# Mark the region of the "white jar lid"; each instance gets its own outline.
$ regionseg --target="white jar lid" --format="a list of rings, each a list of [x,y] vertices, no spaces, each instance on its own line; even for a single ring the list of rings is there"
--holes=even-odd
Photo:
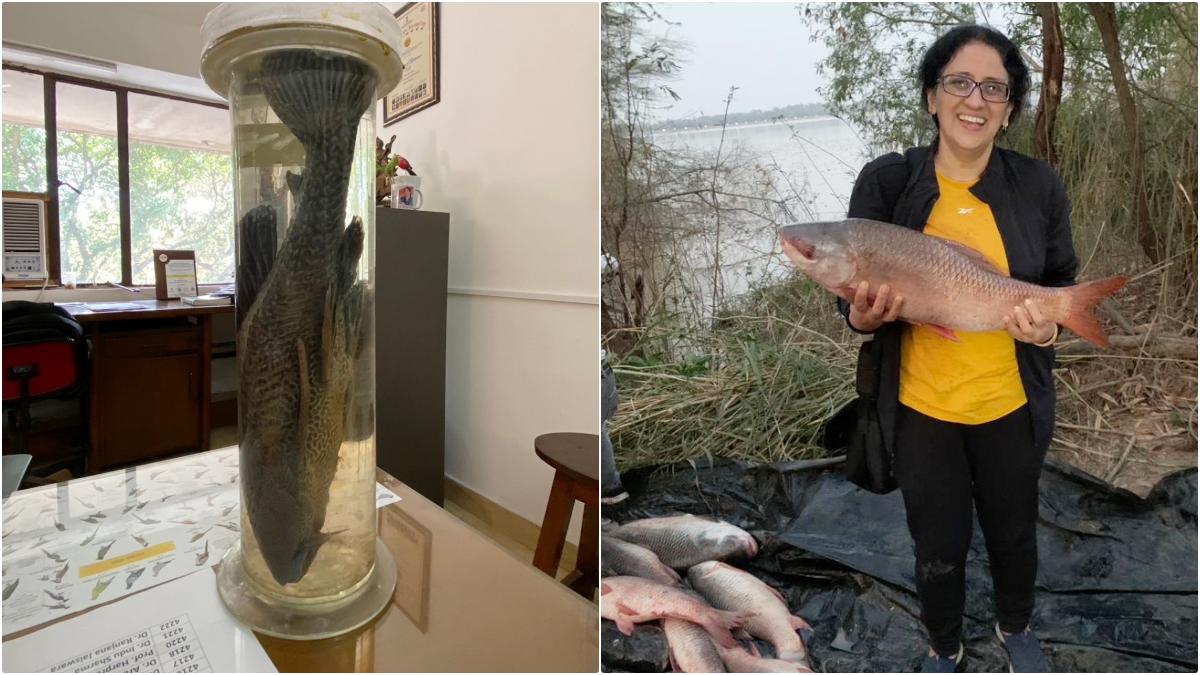
[[[314,48],[329,48],[357,55],[376,69],[380,77],[377,92],[380,97],[392,91],[399,83],[403,67],[398,48],[403,38],[396,18],[379,3],[253,3],[225,2],[209,13],[202,26],[201,35],[205,46],[201,56],[201,73],[206,83],[220,96],[228,98],[231,67],[234,60],[251,53],[270,51],[284,46],[305,45]]]

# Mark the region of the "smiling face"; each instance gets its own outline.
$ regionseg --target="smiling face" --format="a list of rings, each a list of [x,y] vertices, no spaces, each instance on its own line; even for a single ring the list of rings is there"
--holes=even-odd
[[[925,91],[929,113],[937,115],[940,142],[951,147],[955,154],[970,155],[988,151],[999,130],[1007,121],[1013,107],[1012,101],[997,103],[985,101],[978,86],[965,98],[950,94],[939,84]],[[1011,84],[1000,54],[993,48],[980,42],[969,42],[960,48],[942,70],[941,76],[959,75],[978,82],[995,82]]]

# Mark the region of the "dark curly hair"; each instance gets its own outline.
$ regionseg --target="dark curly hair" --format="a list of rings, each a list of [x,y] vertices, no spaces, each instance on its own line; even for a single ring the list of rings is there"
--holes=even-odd
[[[1014,43],[1001,33],[989,27],[970,24],[955,27],[938,38],[925,52],[919,67],[921,106],[927,105],[927,92],[935,88],[945,66],[964,45],[973,42],[979,42],[994,48],[999,54],[1010,81],[1011,96],[1009,102],[1013,107],[1009,119],[1010,123],[1016,120],[1024,105],[1024,100],[1030,85],[1029,70]],[[938,122],[935,114],[933,120],[936,128]]]

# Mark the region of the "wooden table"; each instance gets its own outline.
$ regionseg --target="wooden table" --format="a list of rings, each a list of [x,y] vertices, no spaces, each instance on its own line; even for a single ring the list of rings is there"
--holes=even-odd
[[[260,642],[280,672],[597,672],[599,665],[599,609],[377,468],[377,479],[402,499],[378,510],[379,533],[396,559],[399,577],[393,601],[374,622],[354,633],[321,641],[299,642],[258,636]],[[102,475],[14,493],[4,505],[5,512],[39,502],[43,492],[59,490],[71,504],[75,495],[98,495],[90,483],[97,481],[120,481],[120,471]],[[206,456],[192,455],[125,470],[150,475],[165,470],[179,473],[180,481],[196,470],[187,465]],[[43,629],[48,623],[5,636],[5,641]],[[142,511],[141,519],[154,517],[154,505]],[[118,517],[122,509],[114,506],[111,518]],[[219,559],[224,551],[213,550],[213,559]],[[70,620],[78,611],[54,622]],[[195,573],[212,575],[211,569]]]
[[[195,307],[179,301],[130,300],[141,308],[116,311],[95,311],[83,303],[61,303],[85,328],[92,345],[87,413],[89,433],[87,471],[92,475],[107,467],[118,466],[174,453],[209,449],[211,389],[212,315],[233,312],[233,305]],[[117,303],[87,303],[96,307],[111,306]]]

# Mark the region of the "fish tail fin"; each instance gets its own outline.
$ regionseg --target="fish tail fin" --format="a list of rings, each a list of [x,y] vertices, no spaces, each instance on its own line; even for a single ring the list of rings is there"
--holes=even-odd
[[[741,627],[757,613],[750,612],[734,612],[714,610],[710,616],[706,618],[702,625],[719,645],[731,648],[736,647],[738,643],[734,638],[731,631]]]
[[[303,144],[307,152],[336,150],[340,153],[349,150],[346,163],[352,155],[358,124],[363,114],[374,101],[378,76],[372,68],[361,60],[327,51],[308,49],[288,49],[274,52],[263,58],[260,81],[264,95],[278,117]]]
[[[1095,316],[1090,310],[1106,297],[1120,289],[1128,280],[1123,276],[1115,276],[1063,288],[1070,298],[1070,310],[1063,324],[1081,337],[1096,345],[1107,346],[1108,340]]]

